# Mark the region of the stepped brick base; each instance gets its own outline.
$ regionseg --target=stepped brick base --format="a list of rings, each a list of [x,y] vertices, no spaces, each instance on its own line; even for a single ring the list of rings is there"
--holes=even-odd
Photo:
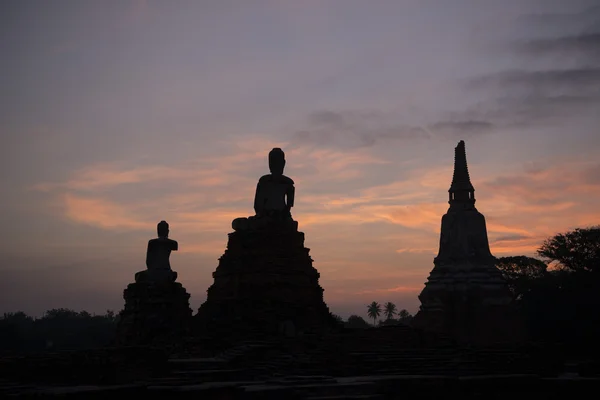
[[[289,224],[279,226],[272,224],[267,229],[238,231],[230,233],[227,248],[213,274],[214,282],[207,292],[207,300],[200,308],[196,317],[198,328],[203,331],[210,331],[219,335],[242,334],[246,337],[283,334],[294,335],[304,331],[316,331],[324,329],[333,321],[328,308],[323,300],[323,291],[318,282],[320,275],[312,265],[309,249],[304,247],[304,233],[289,228]]]
[[[117,343],[121,345],[164,345],[175,342],[188,333],[192,314],[189,304],[190,296],[179,282],[139,282],[130,284],[124,291],[125,307],[120,314],[120,319],[117,330]]]

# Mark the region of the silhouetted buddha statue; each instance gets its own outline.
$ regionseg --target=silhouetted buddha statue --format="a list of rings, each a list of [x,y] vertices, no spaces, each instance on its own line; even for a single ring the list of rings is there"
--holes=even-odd
[[[273,148],[269,154],[269,168],[271,173],[260,178],[257,185],[254,202],[254,208],[256,215],[249,218],[237,218],[232,223],[233,230],[257,229],[262,228],[274,222],[284,226],[287,225],[292,228],[297,229],[297,223],[292,219],[291,210],[294,204],[295,192],[294,181],[283,174],[285,163],[285,155],[282,149],[278,148]]]
[[[158,238],[152,239],[148,242],[146,261],[147,270],[139,272],[135,276],[136,282],[141,281],[176,281],[177,273],[172,271],[169,260],[171,252],[179,250],[177,241],[168,238],[169,230],[169,224],[165,221],[160,221],[157,226],[157,230]]]

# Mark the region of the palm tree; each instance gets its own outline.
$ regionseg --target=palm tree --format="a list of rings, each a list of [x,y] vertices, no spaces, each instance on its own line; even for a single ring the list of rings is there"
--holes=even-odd
[[[379,317],[381,313],[381,305],[374,301],[371,304],[367,305],[368,311],[368,316],[374,320],[374,325],[375,327],[376,319]]]
[[[387,302],[384,306],[384,316],[385,314],[387,320],[389,320],[393,318],[393,317],[396,313],[396,309],[397,309],[396,305],[390,302]]]

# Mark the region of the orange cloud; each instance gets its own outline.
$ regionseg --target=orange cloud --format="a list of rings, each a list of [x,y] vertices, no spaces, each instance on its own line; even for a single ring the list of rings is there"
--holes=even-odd
[[[438,250],[437,248],[432,246],[433,247],[423,248],[405,248],[396,250],[396,252],[401,254],[404,253],[425,253],[436,254]]]
[[[418,204],[402,206],[368,206],[360,207],[360,211],[367,214],[372,215],[383,221],[387,221],[399,225],[411,228],[417,228],[435,231],[439,231],[441,217],[445,212],[447,208],[444,204],[426,203],[424,204]]]
[[[376,295],[385,295],[391,300],[402,299],[403,304],[412,304],[431,270],[433,258],[438,250],[441,217],[447,210],[447,192],[452,176],[451,166],[412,169],[404,172],[402,179],[387,181],[377,168],[389,161],[373,155],[368,148],[346,152],[298,147],[286,152],[297,187],[296,205],[292,212],[301,229],[307,233],[307,243],[315,260],[328,301],[343,302],[351,298],[367,301]],[[229,152],[221,156],[207,155],[176,165],[127,168],[116,164],[95,165],[76,172],[62,183],[43,184],[36,187],[52,194],[57,189],[68,220],[108,230],[145,230],[144,239],[154,231],[156,222],[164,218],[171,224],[175,237],[181,244],[181,253],[195,257],[200,254],[216,258],[224,251],[233,218],[253,214],[252,204],[256,182],[260,175],[267,172],[267,153],[269,148],[286,145],[256,138],[227,146]],[[597,204],[600,199],[600,187],[585,174],[591,165],[583,163],[572,163],[531,172],[489,172],[488,177],[472,180],[476,189],[477,207],[486,218],[491,251],[496,256],[532,254],[546,237],[572,227],[600,223]],[[169,186],[169,191],[156,191],[142,199],[113,194],[113,189],[133,188],[133,192]],[[199,285],[210,284],[210,273],[190,267],[189,272],[208,274]]]
[[[67,217],[77,222],[107,229],[152,229],[154,224],[131,217],[129,212],[124,208],[110,201],[99,199],[80,197],[69,194],[65,194],[64,198],[65,212]]]
[[[346,224],[360,224],[368,222],[374,222],[378,220],[377,218],[366,215],[357,215],[350,212],[344,213],[336,213],[323,212],[319,213],[303,213],[300,223],[304,226],[321,225]]]
[[[370,290],[366,290],[356,293],[360,295],[369,294],[374,294],[397,293],[419,293],[423,289],[423,285],[418,286],[398,286],[390,288],[378,289]]]
[[[224,249],[225,237],[223,240],[219,240],[203,241],[198,243],[182,245],[184,243],[180,243],[179,253],[184,254],[209,254],[218,255],[222,253]]]

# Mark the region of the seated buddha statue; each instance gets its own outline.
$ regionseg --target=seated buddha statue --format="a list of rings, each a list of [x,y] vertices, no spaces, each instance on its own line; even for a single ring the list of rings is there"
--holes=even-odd
[[[147,270],[139,272],[135,275],[136,282],[141,281],[176,281],[177,273],[172,270],[170,264],[170,255],[172,251],[178,251],[178,242],[168,238],[169,230],[169,224],[165,221],[160,221],[157,226],[157,230],[158,238],[149,240],[147,248],[146,259]]]
[[[294,205],[295,192],[294,181],[283,174],[285,163],[285,155],[282,149],[278,148],[273,148],[269,154],[269,168],[271,173],[263,176],[259,180],[256,189],[254,204],[255,216],[247,218],[238,218],[233,221],[232,226],[234,230],[259,229],[264,227],[272,223],[279,223],[280,226],[288,226],[297,229],[297,224],[292,218],[291,213],[291,209]]]

